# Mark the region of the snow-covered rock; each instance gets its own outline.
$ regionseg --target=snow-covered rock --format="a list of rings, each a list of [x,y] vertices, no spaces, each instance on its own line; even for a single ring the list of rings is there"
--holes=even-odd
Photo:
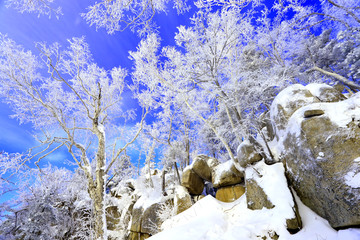
[[[132,211],[132,219],[130,229],[131,233],[130,234],[132,238],[137,239],[136,236],[139,236],[141,239],[146,238],[157,233],[161,227],[162,221],[158,213],[161,210],[162,204],[173,204],[172,201],[173,200],[171,196],[154,199],[148,198],[147,196],[143,196],[134,204]]]
[[[338,102],[346,99],[346,97],[339,91],[335,88],[326,84],[322,83],[311,83],[304,87],[307,89],[311,92],[311,94],[317,98],[322,102]]]
[[[238,184],[243,182],[244,174],[235,167],[233,161],[228,161],[221,164],[220,164],[213,169],[212,176],[212,183],[215,188],[216,188],[233,185]]]
[[[262,161],[250,168],[247,168],[245,173],[246,179],[246,199],[248,208],[253,210],[270,209],[276,208],[283,212],[287,229],[292,232],[296,232],[301,229],[302,225],[301,219],[299,215],[296,203],[287,184],[287,180],[285,176],[285,170],[282,163],[277,163],[269,166]]]
[[[175,190],[174,203],[174,208],[175,214],[178,214],[184,211],[192,206],[192,200],[190,195],[185,187],[181,186],[176,186]]]
[[[360,164],[356,161],[360,156],[360,93],[355,94],[349,99],[339,102],[332,101],[344,99],[340,94],[336,95],[336,91],[330,90],[331,87],[325,87],[315,84],[304,87],[293,86],[279,94],[280,99],[274,101],[277,105],[272,107],[279,115],[282,120],[288,119],[281,122],[282,131],[277,131],[278,145],[277,152],[281,152],[281,159],[286,165],[288,178],[292,187],[296,191],[302,202],[318,214],[329,221],[332,227],[339,228],[360,225],[360,187],[359,181]],[[292,102],[295,107],[290,110],[283,112],[279,111],[281,103]],[[302,97],[296,96],[299,102],[294,101],[290,93],[305,93]],[[316,96],[316,98],[326,102],[314,101],[311,96]],[[273,117],[275,123],[279,118]],[[286,114],[286,118],[281,116]],[[305,90],[309,91],[311,95]]]
[[[290,118],[295,111],[303,106],[316,102],[319,102],[319,99],[312,94],[305,86],[299,84],[295,84],[288,87],[279,93],[273,101],[270,110],[270,114],[271,120],[277,137],[281,131],[285,129],[289,118]]]
[[[235,160],[242,168],[245,168],[247,165],[255,163],[261,160],[262,158],[262,156],[256,151],[254,146],[250,142],[249,140],[244,140],[239,146],[237,150],[237,156]]]

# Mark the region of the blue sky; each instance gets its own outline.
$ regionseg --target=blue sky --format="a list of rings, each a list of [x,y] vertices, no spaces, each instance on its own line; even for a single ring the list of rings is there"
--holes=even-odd
[[[0,33],[7,35],[25,48],[32,51],[36,54],[35,42],[46,42],[50,44],[54,42],[58,42],[64,47],[68,46],[67,39],[74,37],[78,37],[85,36],[86,40],[89,45],[95,61],[99,66],[108,70],[114,67],[121,66],[130,70],[132,62],[128,57],[128,52],[135,50],[140,40],[136,34],[128,30],[110,35],[103,29],[96,30],[95,26],[90,27],[80,15],[80,13],[86,12],[86,7],[93,2],[85,1],[63,0],[57,2],[61,6],[63,14],[58,20],[54,15],[49,19],[48,15],[39,17],[35,14],[26,13],[22,14],[11,8],[6,8],[4,1],[0,1]],[[16,119],[10,119],[11,111],[6,104],[0,102],[0,151],[13,152],[24,152],[30,147],[36,146],[37,143],[31,135],[32,131],[31,124],[19,125]],[[163,45],[170,45],[174,44],[174,35],[178,26],[182,24],[189,24],[189,18],[193,13],[178,16],[170,5],[168,14],[158,14],[154,19],[160,28],[160,34],[163,40]],[[60,161],[67,155],[65,150],[52,155],[51,159]],[[127,106],[136,107],[135,100],[128,99]],[[130,96],[127,92],[126,97]]]

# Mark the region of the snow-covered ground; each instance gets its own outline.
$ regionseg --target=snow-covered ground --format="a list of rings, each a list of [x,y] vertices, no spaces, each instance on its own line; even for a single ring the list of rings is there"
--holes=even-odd
[[[190,239],[197,240],[203,239],[210,240],[231,239],[244,240],[262,239],[263,236],[271,237],[274,233],[272,230],[278,231],[277,233],[281,232],[279,239],[298,240],[320,240],[324,239],[329,240],[355,240],[360,239],[360,229],[351,229],[336,231],[330,227],[327,221],[320,217],[307,207],[297,198],[296,198],[303,223],[303,229],[296,234],[292,235],[288,233],[285,226],[276,226],[276,223],[282,220],[277,218],[279,214],[275,211],[267,209],[257,210],[248,210],[245,195],[244,195],[233,203],[227,203],[221,202],[210,196],[208,196],[198,202],[191,208],[167,221],[163,224],[164,230],[150,238],[152,240],[169,240],[167,239],[178,240]]]

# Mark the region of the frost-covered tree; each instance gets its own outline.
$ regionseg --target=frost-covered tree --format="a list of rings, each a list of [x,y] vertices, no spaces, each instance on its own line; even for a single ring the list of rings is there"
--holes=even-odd
[[[21,123],[31,122],[35,129],[42,132],[43,136],[38,138],[42,147],[40,151],[30,151],[29,157],[24,157],[20,164],[25,164],[30,161],[34,160],[34,164],[39,167],[39,162],[54,151],[65,147],[78,167],[83,171],[86,178],[88,191],[92,202],[95,219],[95,237],[100,240],[106,237],[105,211],[104,207],[105,187],[107,176],[113,164],[120,159],[126,148],[133,142],[140,132],[144,117],[133,137],[120,148],[117,140],[107,143],[105,134],[110,128],[112,124],[125,114],[120,107],[122,99],[121,94],[124,89],[124,79],[127,73],[124,69],[115,67],[110,72],[99,67],[93,62],[88,46],[83,38],[74,38],[69,41],[69,47],[63,50],[57,43],[50,46],[41,43],[36,45],[40,52],[38,58],[31,51],[27,51],[5,36],[1,34],[0,43],[0,94],[3,100],[11,106],[14,112],[13,117],[17,118]],[[112,145],[112,154],[106,155],[106,149]]]
[[[87,13],[82,13],[83,18],[91,25],[95,25],[98,28],[105,28],[109,34],[119,31],[123,31],[129,27],[133,30],[137,30],[140,35],[153,31],[156,27],[152,20],[156,14],[168,12],[169,4],[171,2],[172,7],[176,9],[179,14],[188,11],[190,7],[187,0],[102,0],[89,5]],[[51,16],[52,13],[58,16],[61,14],[61,8],[56,6],[56,1],[52,0],[6,0],[7,6],[9,7],[13,7],[22,13],[25,12],[35,13],[39,15],[46,15]]]
[[[295,60],[302,67],[301,71],[309,75],[308,77],[329,79],[333,81],[344,85],[352,90],[356,91],[360,89],[360,74],[359,70],[360,64],[360,16],[359,1],[353,0],[347,1],[339,0],[335,1],[329,0],[325,0],[321,2],[319,11],[311,10],[310,13],[304,16],[295,18],[297,22],[302,22],[310,18],[315,16],[311,25],[309,23],[307,28],[314,28],[312,32],[320,32],[320,34],[312,34],[307,38],[302,38],[302,44],[306,47],[303,52],[296,54]]]
[[[19,194],[15,200],[11,200],[11,205],[17,205],[7,209],[7,213],[2,217],[3,219],[0,225],[0,238],[5,239],[90,239],[94,236],[92,215],[91,200],[86,189],[85,175],[79,172],[74,173],[69,170],[49,166],[42,169],[42,173],[34,169],[29,170],[18,176],[22,181],[17,184]],[[26,173],[26,178],[23,177]]]
[[[283,87],[286,82],[293,80],[293,76],[286,71],[288,66],[282,65],[280,61],[276,61],[265,55],[258,47],[262,38],[257,39],[259,32],[252,23],[252,16],[245,14],[240,18],[237,11],[223,10],[215,13],[207,12],[198,15],[193,18],[191,27],[179,27],[179,31],[175,37],[177,46],[160,48],[159,38],[155,35],[151,35],[140,43],[137,51],[130,54],[134,61],[136,68],[133,74],[134,82],[145,85],[147,89],[138,94],[140,102],[147,101],[158,105],[171,103],[185,113],[192,122],[200,122],[210,128],[230,156],[234,159],[233,152],[244,137],[251,135],[251,128],[254,115],[259,112],[263,104],[269,103],[274,96],[274,89]]]
[[[20,12],[22,13],[26,12],[39,14],[37,16],[46,15],[50,17],[53,14],[57,17],[62,14],[61,8],[55,5],[54,0],[5,0],[6,6],[8,7],[12,7],[16,9]]]
[[[274,18],[267,17],[261,19],[261,26],[270,24],[274,27],[269,27],[270,32],[264,34],[268,36],[268,40],[260,45],[267,55],[277,60],[279,59],[290,66],[295,76],[303,82],[308,82],[310,78],[319,81],[326,80],[331,80],[344,85],[353,90],[360,89],[358,72],[359,60],[359,42],[360,18],[359,1],[355,0],[346,1],[344,0],[323,0],[311,5],[307,5],[297,0],[284,0],[275,3],[271,11],[266,11],[266,15],[273,14]]]
[[[125,0],[127,1],[119,0],[103,0],[88,7],[88,12],[82,15],[90,25],[94,25],[98,28],[105,28],[108,33],[113,33],[116,31],[122,31],[130,27],[131,29],[136,30],[142,35],[152,31],[156,27],[152,21],[155,14],[160,13],[166,13],[169,3],[172,2],[173,7],[180,13],[186,12],[189,8],[186,0]]]

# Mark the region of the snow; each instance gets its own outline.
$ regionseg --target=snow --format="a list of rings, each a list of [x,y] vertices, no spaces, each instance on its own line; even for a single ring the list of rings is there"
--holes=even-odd
[[[221,179],[225,174],[225,172],[230,172],[233,165],[233,161],[229,160],[225,162],[218,165],[214,168],[214,171],[213,176],[215,176],[213,180],[213,184],[216,185],[218,185],[220,183]]]
[[[347,173],[348,174],[344,176],[345,180],[345,183],[349,186],[353,188],[360,188],[360,171],[359,173],[355,173],[352,171],[351,171]]]
[[[292,196],[287,184],[287,181],[285,175],[285,170],[282,163],[279,163],[271,165],[270,166],[265,164],[264,161],[260,161],[252,168],[247,168],[245,174],[247,179],[251,178],[255,180],[260,187],[262,188],[269,199],[275,206],[277,212],[281,214],[282,219],[290,219],[294,217],[293,207],[294,207]],[[279,224],[284,224],[284,222],[279,222]]]
[[[321,96],[321,91],[319,90],[324,89],[333,89],[332,87],[324,83],[312,83],[307,85],[306,84],[305,88],[310,91],[312,95],[317,97]]]
[[[251,210],[247,208],[246,196],[244,195],[232,203],[225,203],[218,200],[209,195],[195,203],[191,208],[165,221],[162,226],[163,231],[149,238],[151,240],[184,240],[182,239],[192,240],[258,240],[265,236],[270,237],[276,232],[279,236],[279,240],[294,240],[315,239],[338,240],[360,240],[360,229],[350,229],[337,231],[331,228],[328,222],[319,216],[303,204],[294,193],[295,197],[303,223],[303,228],[298,233],[291,235],[286,229],[284,222],[284,217],[289,217],[291,206],[291,193],[287,187],[287,183],[283,173],[284,169],[280,163],[269,166],[260,161],[255,167],[258,172],[264,177],[260,177],[255,170],[247,170],[247,174],[256,179],[261,187],[263,187],[269,198],[276,206],[272,209]]]
[[[286,111],[288,110],[290,106],[289,101],[290,103],[289,99],[292,102],[302,102],[302,105],[310,104],[313,103],[315,98],[313,96],[309,97],[307,97],[302,94],[298,94],[297,95],[296,90],[307,90],[305,89],[307,88],[302,85],[298,84],[293,84],[285,89],[279,93],[273,101],[273,102],[270,109],[271,119],[274,119],[274,116],[278,116],[279,115],[278,110],[278,105],[281,105],[284,109]]]
[[[178,198],[182,199],[186,197],[188,194],[188,193],[185,187],[181,186],[180,187],[179,185],[175,187],[175,193],[177,194]]]
[[[105,130],[104,125],[100,124],[97,126],[97,128],[99,131],[100,132],[105,135]]]
[[[214,158],[209,158],[208,160],[207,158],[207,163],[210,168],[213,168],[218,165],[219,161]]]

